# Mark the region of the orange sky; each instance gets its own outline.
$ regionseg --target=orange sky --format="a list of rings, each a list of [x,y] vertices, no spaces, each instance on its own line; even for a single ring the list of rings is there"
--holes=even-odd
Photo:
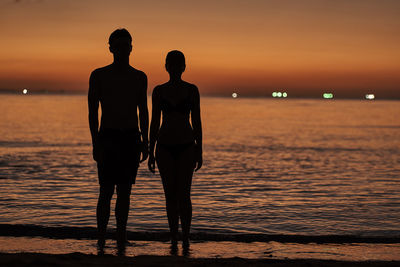
[[[400,98],[400,0],[260,0],[146,1],[118,0],[114,1],[88,0],[75,1],[67,0],[0,0],[0,89],[87,90],[89,74],[93,69],[111,63],[112,57],[108,50],[107,41],[109,34],[118,27],[126,27],[134,38],[134,49],[130,64],[147,73],[149,80],[149,93],[155,85],[166,81],[168,77],[164,69],[164,57],[169,50],[178,49],[184,52],[187,58],[187,71],[183,78],[198,85],[202,94],[228,94],[235,90],[243,95],[269,95],[273,90],[284,89],[291,95],[308,96],[329,89],[338,95],[356,97],[372,91],[383,97]]]

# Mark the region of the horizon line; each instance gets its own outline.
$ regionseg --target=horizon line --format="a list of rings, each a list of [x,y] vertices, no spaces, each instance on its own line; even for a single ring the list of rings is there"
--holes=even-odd
[[[219,97],[236,99],[243,98],[268,98],[285,100],[290,99],[312,99],[333,100],[337,99],[362,100],[367,100],[371,101],[378,100],[400,100],[400,97],[380,97],[375,92],[375,98],[371,100],[372,99],[366,99],[365,95],[370,93],[363,94],[358,96],[342,96],[344,95],[335,96],[330,99],[326,99],[322,96],[325,92],[318,94],[306,94],[302,95],[298,93],[294,96],[282,97],[273,97],[272,92],[269,94],[247,94],[241,95],[237,94],[237,96],[233,98],[232,94],[216,93],[201,93],[202,96],[209,97]],[[25,94],[19,89],[0,89],[0,94],[27,95],[86,95],[88,91],[80,90],[62,90],[64,89],[56,90],[48,90],[32,89],[26,94]],[[329,93],[334,93],[334,90],[330,90]],[[147,95],[151,97],[151,92]]]

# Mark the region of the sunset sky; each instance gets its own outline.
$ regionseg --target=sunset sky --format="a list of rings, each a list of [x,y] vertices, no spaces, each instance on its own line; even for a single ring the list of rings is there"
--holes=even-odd
[[[400,1],[394,0],[224,0],[180,1],[150,0],[146,1],[118,0],[113,1],[93,0],[74,1],[70,0],[0,0],[0,89],[63,90],[87,92],[89,73],[94,69],[111,63],[112,57],[108,50],[107,40],[110,33],[117,28],[123,27],[129,30],[133,37],[133,53],[130,64],[148,74],[150,94],[155,85],[166,81],[168,76],[164,69],[164,62],[167,52],[174,49],[182,50],[187,57],[187,70],[183,78],[188,81],[197,84],[202,94],[229,95],[234,91],[242,95],[271,95],[271,91],[286,90],[290,96],[303,96],[318,95],[324,91],[332,91],[339,96],[357,97],[369,92],[383,98],[400,98]]]

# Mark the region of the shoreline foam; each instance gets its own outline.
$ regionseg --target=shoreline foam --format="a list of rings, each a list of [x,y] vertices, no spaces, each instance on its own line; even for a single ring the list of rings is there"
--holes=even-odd
[[[365,243],[396,244],[400,243],[400,236],[367,236],[345,235],[296,235],[274,234],[257,234],[235,233],[220,233],[198,232],[191,233],[191,239],[195,241],[217,241],[250,242],[270,242],[272,241],[284,243],[297,243],[304,244],[311,243],[326,244],[333,243],[337,244],[344,243]],[[25,224],[0,224],[0,236],[21,237],[42,237],[56,239],[96,239],[97,231],[95,227],[82,227],[60,226],[48,226]],[[128,231],[127,234],[128,239],[142,241],[169,241],[169,233],[165,231],[144,232],[134,231]],[[107,238],[113,238],[114,232],[110,228],[107,234]]]

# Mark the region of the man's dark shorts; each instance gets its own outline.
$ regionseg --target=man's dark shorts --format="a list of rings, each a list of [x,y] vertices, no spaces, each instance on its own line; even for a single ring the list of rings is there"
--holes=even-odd
[[[99,184],[102,186],[122,184],[134,184],[136,177],[140,159],[141,145],[140,133],[136,130],[101,129],[99,135],[99,141],[98,145],[102,152],[101,160],[97,164],[98,168]]]

